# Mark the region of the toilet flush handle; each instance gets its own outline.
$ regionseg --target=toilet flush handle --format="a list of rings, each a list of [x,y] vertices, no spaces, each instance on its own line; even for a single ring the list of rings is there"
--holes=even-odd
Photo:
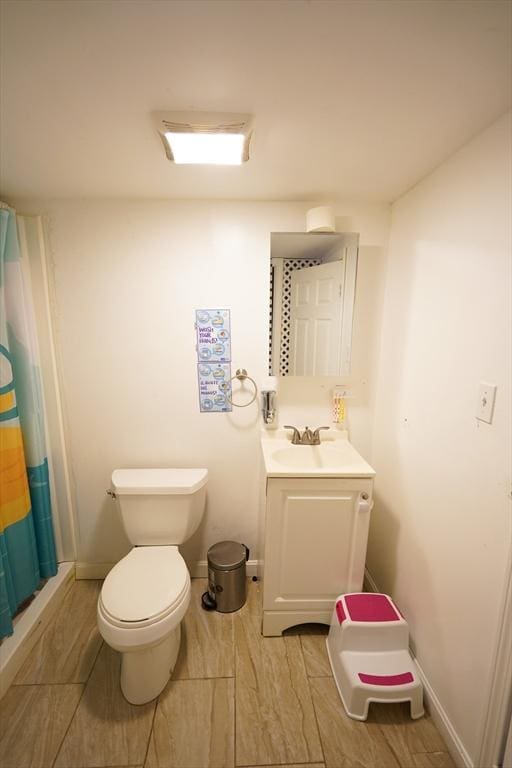
[[[111,498],[116,499],[116,495],[115,492],[109,489],[107,491],[106,489],[106,494],[111,497]]]

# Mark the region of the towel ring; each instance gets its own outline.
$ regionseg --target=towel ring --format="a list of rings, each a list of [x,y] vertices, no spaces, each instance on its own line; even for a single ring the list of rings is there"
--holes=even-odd
[[[242,383],[248,379],[252,384],[254,388],[254,393],[252,398],[248,402],[241,404],[236,403],[226,394],[226,398],[230,404],[236,407],[246,407],[253,403],[256,399],[258,390],[257,385],[253,378],[248,375],[246,369],[237,369],[236,374],[230,379],[230,383],[236,379]]]

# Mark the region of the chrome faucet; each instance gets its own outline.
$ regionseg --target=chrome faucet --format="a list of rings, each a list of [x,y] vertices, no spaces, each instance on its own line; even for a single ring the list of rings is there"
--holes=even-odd
[[[293,433],[291,441],[293,445],[308,445],[312,446],[320,444],[320,431],[330,428],[327,426],[319,427],[313,431],[307,426],[305,428],[302,434],[300,432],[295,426],[285,425],[284,428],[293,430]]]

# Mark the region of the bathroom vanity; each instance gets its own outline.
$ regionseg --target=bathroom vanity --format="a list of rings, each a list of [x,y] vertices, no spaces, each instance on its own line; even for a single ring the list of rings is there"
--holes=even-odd
[[[266,433],[261,439],[265,480],[263,511],[263,634],[268,636],[280,635],[285,628],[307,622],[330,623],[334,600],[340,593],[362,591],[371,506],[374,471],[350,444],[346,432],[331,430],[318,446],[291,444],[288,433],[280,431]]]

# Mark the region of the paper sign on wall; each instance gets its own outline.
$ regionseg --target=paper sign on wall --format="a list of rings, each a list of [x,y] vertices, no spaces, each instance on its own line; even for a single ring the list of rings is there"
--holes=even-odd
[[[231,412],[232,406],[228,399],[231,395],[231,342],[230,311],[226,309],[207,309],[205,310],[196,310],[196,326],[197,342],[199,399],[201,412]]]
[[[231,362],[230,310],[217,310],[196,310],[196,317],[197,345],[198,360],[206,362]]]
[[[226,396],[231,397],[231,387],[230,383],[231,373],[231,368],[229,363],[218,363],[212,364],[198,363],[199,396],[201,412],[227,412],[233,410]]]

